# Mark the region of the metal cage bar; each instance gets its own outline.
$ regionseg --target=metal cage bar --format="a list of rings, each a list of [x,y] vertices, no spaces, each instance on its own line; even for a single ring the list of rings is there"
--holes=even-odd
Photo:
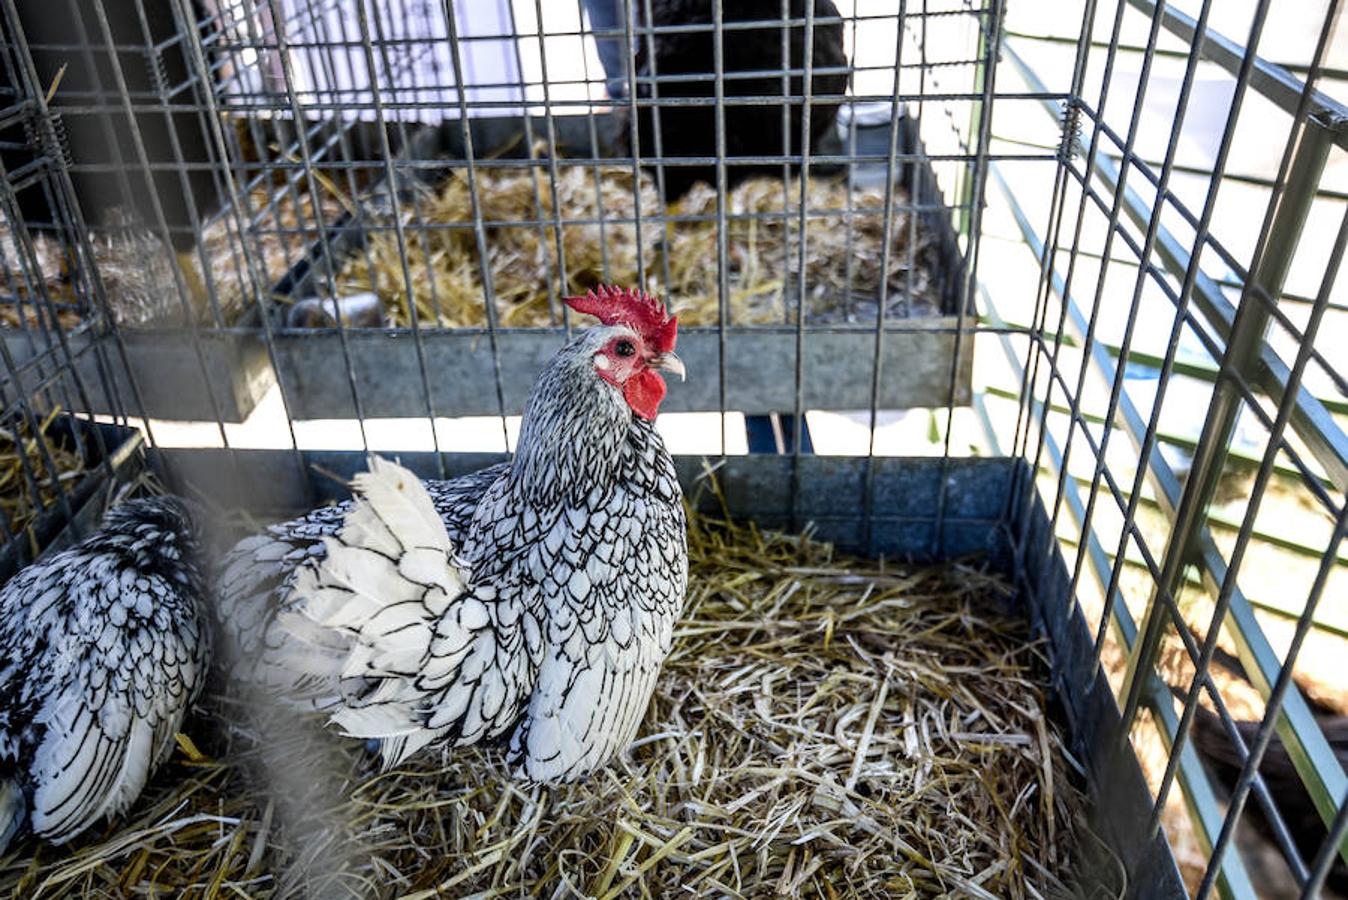
[[[627,278],[676,302],[684,289],[670,258],[674,237],[704,228],[706,321],[684,330],[680,351],[704,366],[686,410],[718,415],[712,456],[732,456],[737,415],[772,417],[789,528],[807,528],[817,414],[850,415],[863,434],[847,495],[858,498],[861,546],[878,553],[890,411],[925,409],[940,475],[917,557],[941,557],[961,512],[958,456],[987,452],[1020,461],[1001,516],[1022,588],[1032,591],[1060,559],[1031,553],[1039,511],[1056,541],[1074,614],[1095,615],[1085,641],[1095,676],[1121,658],[1119,750],[1153,739],[1132,728],[1144,713],[1165,751],[1145,825],[1160,826],[1173,785],[1208,861],[1198,894],[1255,897],[1257,875],[1228,846],[1251,794],[1298,886],[1308,897],[1348,855],[1345,774],[1295,679],[1309,635],[1348,636],[1326,598],[1348,567],[1341,549],[1348,506],[1348,381],[1331,344],[1347,313],[1340,271],[1348,225],[1344,217],[1318,285],[1290,279],[1308,226],[1348,199],[1333,164],[1348,150],[1348,111],[1321,82],[1339,0],[1327,0],[1314,56],[1283,67],[1259,54],[1272,3],[1259,0],[1242,41],[1213,28],[1220,5],[1204,0],[1187,13],[1162,0],[1079,0],[1053,25],[1021,26],[1022,0],[767,3],[756,20],[725,0],[707,0],[705,21],[662,22],[660,0],[620,0],[605,23],[585,4],[360,1],[348,10],[334,0],[179,0],[164,36],[145,0],[99,0],[58,39],[26,43],[18,4],[5,0],[0,132],[28,122],[33,161],[0,163],[0,300],[16,321],[0,335],[0,417],[35,429],[56,405],[85,417],[138,418],[152,445],[179,425],[155,414],[141,355],[177,342],[206,389],[197,416],[243,480],[248,428],[233,429],[214,341],[250,342],[280,397],[270,414],[296,471],[305,471],[307,434],[348,424],[361,451],[386,445],[385,421],[405,418],[428,434],[437,474],[453,472],[459,417],[490,414],[506,450],[535,365],[573,331],[562,297],[599,279]],[[170,270],[183,324],[142,335],[118,319],[97,243],[109,226],[77,176],[103,176],[129,206],[148,193],[144,224],[172,259],[175,239],[191,238],[192,268]],[[1303,853],[1259,767],[1276,738],[1286,749],[1326,828],[1323,850]],[[498,252],[508,235],[532,234],[547,324],[516,329]],[[740,322],[742,233],[779,235],[770,321]],[[1227,170],[1257,97],[1291,124],[1278,169]],[[1201,704],[1211,706],[1242,763],[1226,810],[1190,733]],[[470,327],[453,327],[430,260],[447,245],[458,249],[483,302]],[[1212,665],[1222,640],[1233,644],[1263,708],[1247,747]],[[1208,73],[1232,92],[1205,158],[1187,157],[1181,138]],[[107,57],[107,83],[48,95],[36,59],[63,52],[92,71]],[[1295,558],[1305,597],[1268,597],[1249,576],[1268,547]],[[812,252],[835,239],[843,247],[837,317],[820,316]],[[339,301],[353,289],[406,295],[406,322],[353,320]],[[1252,253],[1218,206],[1235,189],[1268,200]],[[1317,517],[1309,538],[1263,523],[1281,484]],[[93,117],[109,152],[85,159],[66,146],[61,117]],[[684,71],[660,50],[667,40],[706,41],[706,71]],[[38,225],[53,224],[71,285],[39,261]],[[1243,511],[1215,508],[1224,475],[1254,475]],[[431,196],[452,183],[466,186],[466,214],[439,219]],[[743,123],[765,108],[781,133],[771,143],[741,143]],[[750,208],[738,202],[744,169],[762,173],[771,202]],[[815,45],[835,28],[852,55],[842,67],[816,59]],[[1202,431],[1175,427],[1169,418],[1188,396],[1203,396]],[[331,322],[307,328],[289,316],[296,302],[331,303]],[[1275,614],[1294,630],[1287,652],[1277,652],[1262,618]],[[615,169],[632,184],[620,211],[602,201]],[[699,206],[667,191],[694,173],[707,191]],[[519,177],[521,203],[496,210],[496,184]],[[670,125],[699,114],[707,132],[694,147]],[[762,63],[742,64],[739,43],[757,35],[770,51]],[[22,201],[42,195],[55,223],[29,222]],[[1190,633],[1191,601],[1212,602],[1204,634]],[[600,241],[594,266],[569,241],[594,230]],[[180,219],[156,187],[167,178],[186,199]],[[177,130],[190,118],[205,132],[200,157]],[[78,511],[58,479],[52,505],[73,522]],[[564,184],[595,195],[588,208],[567,208]],[[191,183],[208,173],[216,202],[199,202]],[[811,192],[830,178],[840,193],[836,209]],[[928,315],[920,289],[939,282],[940,308]],[[1244,422],[1261,431],[1255,446],[1232,446]],[[1162,652],[1173,651],[1183,673],[1166,682]],[[21,475],[36,497],[41,477],[25,458]],[[548,48],[552,40],[583,49],[579,62]],[[846,116],[817,142],[811,125]],[[1172,121],[1154,121],[1170,87]],[[150,139],[161,124],[169,131],[165,154]],[[1167,454],[1189,455],[1187,481]],[[850,78],[839,95],[823,79]],[[479,72],[489,51],[505,62]]]

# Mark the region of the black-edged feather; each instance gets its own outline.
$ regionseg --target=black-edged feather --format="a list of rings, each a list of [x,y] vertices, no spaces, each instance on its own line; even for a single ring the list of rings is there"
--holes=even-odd
[[[446,483],[430,483],[422,494],[414,474],[378,459],[356,483],[360,504],[286,524],[238,544],[225,571],[223,616],[243,610],[227,628],[241,633],[240,647],[254,651],[236,671],[298,703],[327,712],[332,723],[354,737],[376,739],[387,764],[430,743],[470,744],[510,735],[508,758],[528,780],[553,782],[582,777],[624,750],[636,732],[671,642],[687,579],[686,521],[674,465],[653,423],[634,414],[621,391],[598,376],[594,356],[626,326],[613,325],[582,331],[554,357],[535,384],[523,418],[517,453],[511,462],[449,484],[456,507],[446,516]]]
[[[24,825],[41,838],[60,843],[72,838],[104,816],[120,813],[136,799],[155,766],[167,755],[186,712],[203,685],[211,653],[211,635],[204,605],[205,583],[198,562],[199,540],[188,508],[173,497],[131,500],[111,510],[98,530],[76,546],[31,565],[0,589],[0,810],[0,847]]]

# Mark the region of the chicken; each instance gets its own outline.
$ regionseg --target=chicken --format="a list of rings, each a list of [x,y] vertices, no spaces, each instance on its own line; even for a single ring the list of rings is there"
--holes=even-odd
[[[196,530],[185,506],[171,497],[131,500],[109,511],[100,530],[76,546],[26,568],[0,589],[0,852],[22,828],[54,844],[68,841],[102,818],[122,812],[136,800],[155,767],[169,754],[184,716],[203,686],[211,650]]]
[[[1261,761],[1259,771],[1286,825],[1299,854],[1308,865],[1315,858],[1326,838],[1328,830],[1304,785],[1281,738],[1274,735]],[[1233,790],[1244,764],[1242,756],[1215,713],[1199,705],[1193,722],[1192,737],[1194,747],[1203,757],[1226,792]],[[1348,717],[1323,714],[1316,717],[1331,750],[1341,765],[1348,766]],[[1348,867],[1338,858],[1331,867],[1326,886],[1339,894],[1348,896]],[[1259,804],[1250,797],[1245,807],[1248,819],[1260,833],[1273,841],[1273,830]],[[1255,721],[1235,721],[1235,727],[1247,748],[1252,745],[1260,723]]]
[[[578,334],[539,375],[526,407],[514,460],[452,482],[423,484],[405,469],[377,458],[354,481],[355,500],[342,509],[318,512],[241,543],[226,564],[223,612],[244,655],[240,672],[296,701],[324,711],[344,733],[376,742],[386,767],[433,743],[468,744],[509,737],[508,759],[519,776],[536,783],[574,780],[603,765],[632,741],[650,697],[684,598],[687,576],[686,522],[674,466],[653,423],[667,388],[658,370],[684,371],[673,351],[678,327],[657,299],[640,292],[603,288],[565,302],[604,323]]]
[[[781,164],[735,164],[735,158],[802,154],[803,104],[797,99],[790,107],[790,131],[783,136],[783,103],[804,96],[804,76],[791,75],[785,96],[780,73],[783,69],[782,26],[775,24],[748,28],[729,27],[722,31],[724,97],[774,97],[783,101],[725,106],[725,148],[730,186],[754,175],[781,173]],[[656,33],[648,45],[645,35],[634,35],[638,100],[715,97],[715,37],[710,28],[705,30]],[[842,23],[833,0],[814,0],[814,16],[809,139],[813,151],[835,124],[840,103],[849,84]],[[637,107],[640,157],[713,157],[717,156],[715,106],[659,106],[659,148],[656,142],[655,115],[650,107]],[[651,25],[656,28],[714,23],[712,0],[652,0]],[[669,203],[678,199],[696,182],[717,183],[714,165],[668,165],[664,167],[664,196]],[[782,20],[782,0],[744,0],[724,4],[723,24],[759,21],[774,22]],[[790,69],[804,69],[806,30],[803,24],[787,25]],[[618,154],[631,156],[630,125],[618,129]],[[807,14],[804,0],[789,0],[789,19],[801,23]],[[699,80],[681,80],[688,76],[706,76]],[[626,114],[628,107],[619,105],[619,114]]]

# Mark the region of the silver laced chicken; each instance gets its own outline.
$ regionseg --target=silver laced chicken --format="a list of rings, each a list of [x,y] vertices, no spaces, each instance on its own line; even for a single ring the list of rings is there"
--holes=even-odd
[[[641,292],[602,288],[566,302],[603,323],[577,334],[541,372],[526,406],[517,453],[511,461],[449,482],[422,482],[401,466],[375,457],[354,482],[354,501],[332,510],[322,510],[240,542],[227,561],[222,588],[222,615],[241,657],[234,671],[300,704],[326,712],[331,723],[350,736],[375,741],[386,767],[431,744],[464,745],[508,737],[508,759],[518,776],[537,783],[573,780],[601,767],[629,745],[643,717],[684,599],[687,576],[686,520],[674,466],[653,423],[666,389],[660,370],[684,373],[674,350],[678,326],[658,300]]]
[[[53,843],[67,842],[103,818],[124,812],[138,798],[151,774],[173,749],[174,736],[204,683],[211,654],[209,619],[204,606],[204,580],[198,564],[199,540],[191,516],[182,502],[167,497],[130,500],[110,510],[99,530],[74,547],[27,567],[0,589],[0,853],[15,835],[25,831]]]

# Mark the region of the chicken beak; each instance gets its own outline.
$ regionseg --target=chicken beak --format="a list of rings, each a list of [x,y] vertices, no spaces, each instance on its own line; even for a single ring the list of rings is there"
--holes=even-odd
[[[682,382],[686,379],[686,371],[682,360],[672,352],[668,352],[653,357],[648,364],[650,368],[662,370],[677,374]]]

